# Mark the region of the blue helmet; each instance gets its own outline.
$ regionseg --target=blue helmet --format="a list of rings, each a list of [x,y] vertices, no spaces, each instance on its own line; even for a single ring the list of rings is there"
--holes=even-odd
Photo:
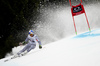
[[[33,30],[29,30],[29,34],[34,34]]]

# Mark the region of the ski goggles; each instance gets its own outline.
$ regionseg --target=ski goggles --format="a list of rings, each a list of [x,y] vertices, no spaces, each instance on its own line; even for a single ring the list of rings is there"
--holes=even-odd
[[[29,34],[30,36],[34,36],[34,34]]]

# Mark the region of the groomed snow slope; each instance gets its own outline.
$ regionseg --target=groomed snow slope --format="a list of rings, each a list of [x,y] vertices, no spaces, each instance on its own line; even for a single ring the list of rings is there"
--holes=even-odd
[[[79,35],[73,37],[67,38],[65,38],[61,40],[48,44],[43,46],[43,49],[38,49],[38,47],[26,55],[15,59],[13,59],[7,62],[4,62],[5,59],[7,59],[7,58],[1,59],[0,62],[0,66],[100,66],[100,29],[96,29],[96,30],[91,31],[91,33],[89,32],[83,33]],[[7,57],[9,58],[11,57]]]

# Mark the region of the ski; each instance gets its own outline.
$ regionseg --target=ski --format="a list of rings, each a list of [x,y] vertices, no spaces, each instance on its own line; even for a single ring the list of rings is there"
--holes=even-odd
[[[24,56],[28,53],[23,53],[18,56],[14,55],[14,56],[8,59],[4,60],[4,62],[6,62],[19,57]]]
[[[24,52],[22,53],[18,56],[15,55],[3,61],[6,62],[16,58],[27,55],[27,52]],[[42,47],[42,49],[45,49],[45,47]],[[40,51],[40,50],[39,49],[39,51]]]
[[[5,62],[9,61],[18,57],[21,57],[19,56],[14,56],[10,58],[9,58],[3,61]]]

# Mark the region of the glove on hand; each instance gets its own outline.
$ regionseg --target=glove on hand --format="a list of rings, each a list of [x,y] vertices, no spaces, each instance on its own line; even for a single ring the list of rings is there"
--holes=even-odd
[[[18,44],[21,45],[25,44],[25,41],[21,42]]]
[[[21,43],[20,41],[19,45],[23,45],[22,41]]]
[[[43,46],[39,45],[39,49],[42,49],[42,47]]]

